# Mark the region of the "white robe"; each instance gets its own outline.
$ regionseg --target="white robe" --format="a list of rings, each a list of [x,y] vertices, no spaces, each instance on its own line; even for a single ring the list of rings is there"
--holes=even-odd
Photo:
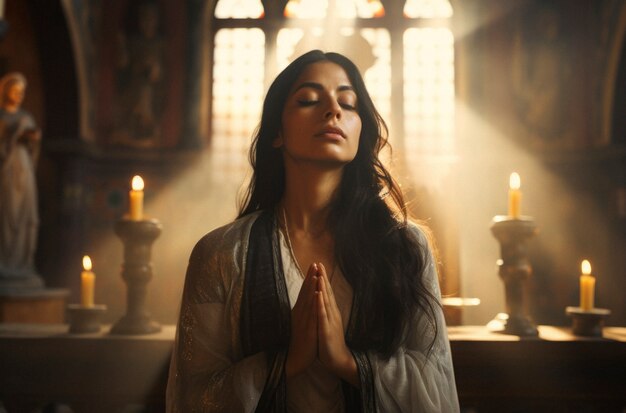
[[[200,240],[192,252],[184,291],[177,337],[172,357],[166,400],[168,413],[217,412],[254,412],[262,393],[269,370],[266,354],[259,353],[243,358],[239,334],[239,321],[250,229],[259,214],[254,213],[213,231]],[[442,310],[435,306],[438,328],[432,351],[427,355],[434,332],[424,316],[417,314],[401,347],[389,358],[385,358],[373,351],[366,352],[372,371],[377,411],[385,412],[458,412],[459,408],[449,343]],[[326,371],[320,363],[315,363],[303,374],[287,383],[287,407],[289,412],[344,412],[341,382]],[[282,235],[280,251],[290,303],[293,307],[303,280]],[[349,318],[352,290],[341,273],[336,272],[332,284],[344,322],[344,329]],[[429,251],[424,283],[436,297],[440,297],[436,268],[433,258]],[[427,244],[424,235],[417,227],[410,227],[422,246]]]

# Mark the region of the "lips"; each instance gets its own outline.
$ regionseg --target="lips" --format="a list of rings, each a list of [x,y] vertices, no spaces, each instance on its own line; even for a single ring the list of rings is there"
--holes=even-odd
[[[346,137],[344,133],[340,128],[334,127],[326,127],[316,134],[316,136],[333,135],[337,135],[344,139],[346,139]]]

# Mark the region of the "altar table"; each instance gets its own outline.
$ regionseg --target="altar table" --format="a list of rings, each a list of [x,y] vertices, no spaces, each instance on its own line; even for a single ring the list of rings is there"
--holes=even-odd
[[[525,338],[488,332],[484,326],[452,326],[448,328],[460,402],[463,411],[468,413],[497,412],[626,412],[626,327],[605,327],[603,338],[585,338],[572,336],[569,328],[539,326],[539,338]],[[78,335],[68,334],[66,325],[0,324],[0,399],[8,413],[29,412],[51,403],[69,406],[75,413],[124,412],[140,411],[157,413],[164,411],[164,398],[168,367],[176,326],[164,326],[160,333],[141,336],[112,336],[106,325],[100,333]]]

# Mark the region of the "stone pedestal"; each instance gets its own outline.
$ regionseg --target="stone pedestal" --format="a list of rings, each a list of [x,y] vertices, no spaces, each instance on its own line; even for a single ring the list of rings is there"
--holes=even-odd
[[[155,219],[132,220],[124,218],[116,222],[115,231],[124,244],[124,262],[122,266],[122,277],[127,285],[127,313],[111,327],[110,333],[121,335],[139,335],[156,333],[162,330],[160,324],[153,320],[145,308],[145,304],[147,293],[147,286],[152,277],[151,248],[152,244],[160,234],[162,229],[161,223]]]
[[[0,323],[24,323],[47,324],[59,324],[65,322],[66,303],[69,295],[69,290],[63,289],[45,289],[20,292],[8,293],[0,293]]]
[[[4,268],[3,269],[0,263],[0,295],[8,295],[16,293],[19,294],[27,292],[38,291],[44,288],[44,282],[40,276],[35,271],[29,270],[21,271],[23,270],[15,270]]]
[[[492,223],[491,231],[500,244],[501,250],[501,258],[498,262],[499,268],[499,274],[504,283],[505,287],[506,313],[499,313],[488,325],[491,331],[522,336],[537,336],[538,332],[536,326],[528,314],[527,298],[525,294],[527,280],[532,275],[532,267],[527,254],[526,241],[536,235],[537,227],[532,218],[528,217],[512,218],[505,216],[495,216]]]

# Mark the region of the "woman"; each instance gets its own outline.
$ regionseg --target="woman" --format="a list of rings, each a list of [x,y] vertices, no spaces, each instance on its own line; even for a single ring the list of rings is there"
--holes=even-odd
[[[43,286],[43,282],[36,273],[34,266],[34,255],[36,247],[38,224],[39,225],[35,172],[41,134],[30,113],[21,108],[27,83],[26,79],[21,73],[13,72],[0,78],[0,277],[3,286],[9,290],[39,288]]]
[[[415,226],[407,222],[405,205],[399,188],[377,157],[386,140],[386,126],[376,111],[355,64],[339,54],[311,51],[294,60],[275,80],[266,95],[261,122],[251,150],[254,173],[237,220],[204,236],[193,250],[187,272],[175,349],[173,354],[167,398],[169,412],[215,411],[224,412],[324,412],[459,411],[450,352],[441,308],[435,265],[425,235]]]

